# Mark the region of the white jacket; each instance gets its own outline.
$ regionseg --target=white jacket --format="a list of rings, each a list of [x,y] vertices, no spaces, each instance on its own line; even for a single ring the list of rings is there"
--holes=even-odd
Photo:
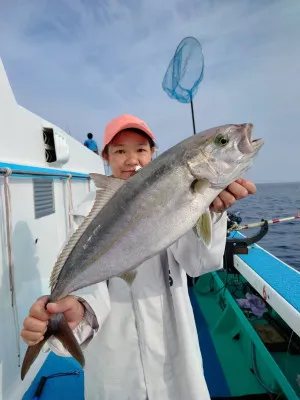
[[[131,288],[120,278],[110,279],[108,284],[103,282],[73,293],[83,299],[88,310],[83,322],[73,331],[83,348],[86,362],[85,371],[85,400],[206,400],[210,399],[204,376],[201,356],[193,313],[188,293],[186,272],[191,276],[197,276],[221,268],[226,238],[226,214],[213,214],[213,234],[210,249],[196,236],[192,230],[162,253],[143,263],[138,269],[138,274]],[[92,207],[94,196],[92,191],[74,213],[75,223],[79,223],[80,216],[86,215]],[[49,340],[50,347],[57,355],[70,356],[58,341],[53,338]]]

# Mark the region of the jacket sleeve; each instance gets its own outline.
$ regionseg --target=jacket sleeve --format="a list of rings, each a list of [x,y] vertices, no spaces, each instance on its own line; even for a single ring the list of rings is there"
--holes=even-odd
[[[106,282],[102,282],[72,293],[70,294],[77,297],[79,301],[83,303],[85,310],[84,318],[77,327],[72,330],[78,342],[83,349],[95,338],[109,314],[110,310],[110,303],[109,294]],[[68,357],[71,356],[59,340],[52,336],[52,337],[48,339],[48,346],[56,355]]]
[[[169,248],[176,261],[182,269],[184,269],[187,274],[192,277],[197,277],[208,272],[220,269],[223,267],[223,257],[226,241],[227,217],[227,212],[221,213],[223,214],[211,212],[212,222],[212,239],[210,244],[208,247],[195,233],[193,229],[189,231]]]

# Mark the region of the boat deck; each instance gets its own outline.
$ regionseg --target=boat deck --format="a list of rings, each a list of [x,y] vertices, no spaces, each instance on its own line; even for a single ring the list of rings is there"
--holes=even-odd
[[[294,331],[300,337],[300,326],[299,322],[300,316],[300,273],[256,244],[249,246],[249,254],[243,254],[235,255],[235,267],[273,308]],[[236,232],[230,236],[243,237],[241,233]]]
[[[44,388],[40,397],[40,400],[51,400],[55,399],[74,400],[84,400],[84,373],[81,367],[74,358],[57,357],[54,353],[50,352],[50,353],[31,385],[21,400],[37,400],[34,396],[36,390],[43,375],[44,376],[48,376],[59,373],[71,373],[69,372],[79,371],[79,375],[66,375],[68,376],[55,377],[46,381]]]
[[[204,369],[204,373],[211,398],[226,398],[230,397],[230,391],[224,374],[210,333],[205,319],[200,309],[195,295],[193,291],[194,290],[190,290],[190,296],[192,307],[193,307],[198,336],[203,362]],[[218,383],[216,386],[216,382]]]

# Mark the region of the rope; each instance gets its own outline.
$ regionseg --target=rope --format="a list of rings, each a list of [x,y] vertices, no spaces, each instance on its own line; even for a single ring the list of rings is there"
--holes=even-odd
[[[16,298],[14,282],[14,264],[12,248],[12,239],[11,204],[11,196],[9,184],[9,177],[12,173],[12,169],[6,168],[6,171],[4,175],[4,188],[5,204],[6,234],[7,254],[8,258],[9,276],[9,280],[11,296],[11,305],[13,309],[14,320],[15,326],[16,339],[16,343],[18,358],[18,365],[20,368],[20,352],[19,329],[18,316]]]
[[[72,226],[73,226],[72,222],[72,218],[71,213],[73,209],[73,204],[72,187],[71,182],[72,176],[70,173],[68,176],[68,193],[69,191],[68,200],[68,212],[69,230],[70,231],[72,230]]]
[[[12,173],[12,169],[7,169],[4,175],[4,185],[5,205],[6,227],[6,235],[7,251],[9,270],[9,277],[11,296],[11,304],[14,308],[14,293],[13,272],[13,266],[14,268],[13,262],[11,242],[11,233],[12,229],[11,224],[11,197],[9,185],[8,178]]]

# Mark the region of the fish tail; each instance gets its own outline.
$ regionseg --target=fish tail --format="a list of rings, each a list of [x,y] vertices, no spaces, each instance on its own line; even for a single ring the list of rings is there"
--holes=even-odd
[[[63,345],[66,349],[80,364],[84,369],[85,361],[84,356],[81,348],[75,337],[64,316],[62,312],[54,315],[49,319],[47,330],[42,341],[32,346],[28,346],[22,365],[21,372],[21,379],[23,380],[30,368],[40,352],[43,346],[46,342],[52,335],[58,339]]]
[[[44,339],[35,345],[31,346],[28,346],[25,355],[22,365],[21,372],[21,379],[23,380],[28,371],[40,352],[41,349],[49,337],[48,336],[47,338],[45,333]]]

